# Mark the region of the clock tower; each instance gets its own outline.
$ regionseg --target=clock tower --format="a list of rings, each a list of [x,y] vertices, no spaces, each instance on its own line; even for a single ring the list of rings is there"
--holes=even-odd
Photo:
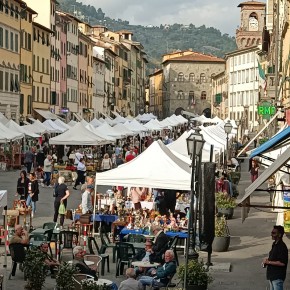
[[[266,4],[262,2],[252,1],[246,1],[248,2],[243,2],[238,5],[241,9],[241,20],[240,27],[236,31],[236,42],[239,50],[244,48],[258,45],[262,43],[262,34],[264,27],[265,10]]]

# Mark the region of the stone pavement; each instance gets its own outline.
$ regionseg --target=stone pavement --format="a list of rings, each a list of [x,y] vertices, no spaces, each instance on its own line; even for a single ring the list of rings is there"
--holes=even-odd
[[[277,215],[269,210],[261,210],[252,208],[247,219],[242,224],[240,215],[241,209],[236,207],[233,219],[228,221],[231,235],[231,241],[229,251],[224,253],[213,253],[212,257],[212,261],[215,267],[212,273],[215,280],[208,288],[210,290],[248,290],[252,289],[259,290],[263,290],[267,289],[268,284],[265,277],[265,270],[261,266],[261,261],[269,252],[272,243],[270,234],[272,227],[275,223]],[[7,281],[7,289],[24,289],[23,273],[17,270],[16,275],[12,280]],[[247,171],[247,160],[242,165],[242,178],[239,186],[240,194],[244,194],[244,190],[250,183],[250,177]],[[110,273],[105,273],[104,278],[111,280],[119,284],[125,277],[121,277],[115,278],[115,264],[112,263],[112,253],[110,252]],[[17,174],[12,172],[0,172],[0,185],[1,189],[5,189],[8,181],[15,178]],[[258,192],[252,195],[252,203],[269,204],[269,197],[267,193]],[[34,220],[34,226],[40,226],[46,221],[51,221],[50,215],[46,214],[42,217],[36,217]],[[44,289],[52,290],[55,286],[55,281],[48,276]],[[4,262],[4,257],[0,256],[0,272],[4,272],[2,266]],[[286,279],[286,285],[285,289],[290,289],[289,273]],[[11,268],[11,260],[8,256],[8,260],[7,277]],[[231,264],[231,272],[222,271],[229,264]],[[200,258],[206,260],[206,253],[200,252]],[[286,236],[284,239],[290,249],[290,241]],[[180,251],[180,262],[183,263],[184,259]],[[3,244],[0,248],[0,252],[4,252]],[[37,216],[42,214],[37,212]],[[12,188],[9,183],[13,194]]]

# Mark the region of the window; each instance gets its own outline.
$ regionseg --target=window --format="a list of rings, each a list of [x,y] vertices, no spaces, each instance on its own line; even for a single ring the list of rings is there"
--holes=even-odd
[[[194,73],[190,73],[189,76],[189,82],[194,82],[195,80],[195,74]]]
[[[177,99],[181,100],[182,98],[183,100],[184,95],[182,90],[179,90],[177,95]]]
[[[200,76],[200,83],[205,83],[206,81],[206,77],[204,73],[201,73]]]
[[[37,56],[37,71],[39,71],[39,56]]]
[[[30,52],[31,50],[31,34],[28,33],[27,36],[27,48]]]
[[[179,74],[178,72],[178,77],[177,81],[182,82],[184,81],[184,75],[181,71]]]
[[[13,17],[14,17],[14,6],[11,2],[10,7],[10,16]]]
[[[41,101],[44,102],[45,100],[45,91],[43,86],[42,88],[42,92]]]
[[[5,91],[9,91],[8,87],[9,83],[9,73],[7,72],[5,72]]]
[[[4,88],[4,84],[3,80],[4,74],[2,70],[0,70],[0,89],[2,92]]]
[[[34,56],[33,54],[33,60],[32,64],[33,70],[35,70],[36,58],[35,54]]]
[[[15,34],[15,52],[18,52],[18,45],[19,47],[18,40],[18,34]]]
[[[49,59],[47,59],[46,62],[46,74],[49,74]]]
[[[205,100],[206,98],[206,91],[202,91],[201,94],[201,100]]]
[[[18,12],[19,14],[18,6],[15,6],[15,18],[18,19]]]
[[[3,39],[3,29],[4,28],[0,27],[0,47],[3,47],[4,44]]]
[[[13,52],[14,48],[14,36],[13,32],[10,32],[10,48]]]
[[[42,59],[42,71],[44,74],[45,70],[45,62],[43,57]]]
[[[4,12],[3,11],[3,1],[0,1],[0,11]]]
[[[5,48],[8,49],[9,49],[9,31],[7,30],[5,30]]]
[[[195,104],[195,100],[194,91],[189,91],[188,102],[188,106],[193,106]]]
[[[8,0],[6,0],[5,3],[5,13],[8,14],[8,10],[9,6],[8,4]]]

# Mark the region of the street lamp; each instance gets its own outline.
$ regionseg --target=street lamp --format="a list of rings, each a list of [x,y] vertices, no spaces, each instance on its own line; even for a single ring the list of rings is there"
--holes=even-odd
[[[188,154],[192,160],[191,166],[192,170],[191,177],[191,197],[188,221],[188,235],[186,247],[187,247],[187,251],[185,267],[184,285],[186,285],[187,277],[186,279],[188,260],[191,259],[198,259],[198,254],[195,249],[196,243],[196,234],[198,230],[198,226],[197,221],[199,206],[199,197],[200,189],[199,180],[201,164],[202,154],[202,149],[205,142],[202,135],[200,133],[200,129],[196,128],[194,133],[191,133],[189,137],[186,139],[187,143]]]
[[[24,117],[22,114],[19,119],[20,126],[22,126],[24,121]]]
[[[235,122],[237,126],[237,137],[236,135],[237,142],[240,140],[238,139],[239,137],[239,127],[241,123],[241,121],[240,120],[236,120]]]
[[[228,156],[228,147],[229,143],[228,145],[229,138],[228,136],[231,132],[233,128],[232,124],[231,123],[229,119],[226,124],[224,126],[224,130],[227,135],[226,151],[226,154],[224,154],[224,166],[226,166],[226,164]]]

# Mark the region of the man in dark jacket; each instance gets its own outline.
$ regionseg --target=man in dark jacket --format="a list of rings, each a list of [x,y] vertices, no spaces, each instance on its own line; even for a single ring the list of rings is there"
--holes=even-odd
[[[152,229],[153,233],[155,236],[155,238],[153,242],[153,246],[151,252],[154,253],[155,257],[155,262],[163,263],[164,261],[163,256],[165,252],[168,248],[168,245],[169,239],[163,231],[163,229],[159,226],[153,226]]]
[[[157,268],[150,271],[149,276],[142,276],[139,280],[140,289],[141,287],[146,290],[146,285],[151,286],[151,284],[154,288],[165,287],[166,287],[168,283],[173,276],[176,272],[176,264],[174,260],[174,254],[172,250],[167,250],[165,253],[165,263]]]

